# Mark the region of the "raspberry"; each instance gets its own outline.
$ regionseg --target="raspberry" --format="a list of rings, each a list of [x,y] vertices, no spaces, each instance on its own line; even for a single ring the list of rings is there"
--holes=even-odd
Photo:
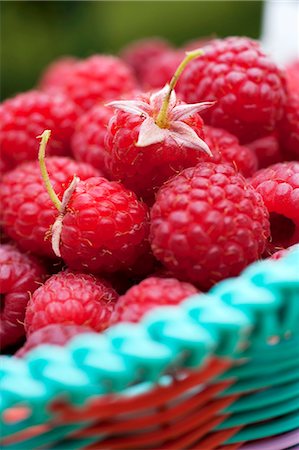
[[[299,161],[299,93],[294,92],[289,95],[285,111],[285,115],[279,125],[279,136],[283,154],[289,159]]]
[[[111,109],[101,105],[97,105],[81,116],[77,122],[74,134],[71,143],[72,148],[75,159],[86,162],[99,169],[104,173],[106,172],[105,165],[105,160],[108,156],[104,144],[108,123],[113,114]]]
[[[79,182],[79,183],[69,202],[68,209],[63,219],[60,248],[62,257],[69,267],[84,271],[88,270],[95,273],[108,272],[114,272],[121,269],[129,269],[143,253],[145,243],[148,238],[149,222],[147,206],[139,201],[133,192],[125,189],[121,184],[108,181],[104,178],[98,177]]]
[[[230,163],[245,177],[252,176],[257,169],[257,159],[255,155],[251,150],[244,146],[241,146],[237,137],[222,129],[221,129],[208,126],[204,127],[205,141],[208,145],[214,157],[206,157],[207,160],[216,163],[220,162],[223,163]]]
[[[95,332],[91,328],[87,326],[77,325],[51,324],[37,330],[29,335],[25,343],[13,356],[21,358],[34,348],[42,344],[50,344],[54,345],[63,346],[70,340],[75,336],[82,333],[90,333]]]
[[[94,55],[73,65],[73,70],[70,70],[59,86],[57,86],[49,89],[53,92],[62,92],[84,111],[88,110],[98,103],[105,102],[112,99],[122,97],[123,95],[133,91],[137,86],[133,75],[130,68],[120,59],[116,57],[101,55]]]
[[[261,195],[266,206],[270,214],[271,235],[272,237],[271,246],[269,246],[268,252],[271,253],[281,248],[286,248],[293,244],[299,242],[299,162],[286,162],[279,163],[259,171],[251,178],[251,183]]]
[[[88,326],[97,331],[102,331],[108,326],[115,303],[118,298],[118,295],[106,280],[97,279],[91,275],[66,271],[52,276],[40,287],[35,291],[27,305],[25,320],[25,324],[26,334],[29,335],[35,331],[51,324],[67,324]]]
[[[258,161],[258,167],[259,169],[267,167],[271,165],[282,161],[282,157],[279,142],[276,133],[273,133],[269,135],[258,139],[246,145],[255,155]]]
[[[155,115],[159,110],[156,105],[152,105],[157,102],[156,97],[160,96],[164,99],[165,93],[163,89],[156,94],[146,94],[137,97],[135,102],[129,104],[143,105],[138,115],[123,111],[117,111],[109,123],[106,138],[106,149],[110,156],[107,162],[111,175],[115,180],[123,182],[126,187],[131,189],[145,201],[152,203],[154,194],[163,183],[186,167],[194,166],[204,157],[199,148],[185,141],[179,141],[175,140],[177,133],[172,136],[171,132],[164,138],[158,138],[153,144],[145,145],[138,144],[143,126],[150,119],[155,120]],[[184,118],[178,123],[188,125],[193,133],[202,138],[203,134],[203,122],[199,114],[195,113],[190,117]],[[170,131],[172,121],[171,116],[177,107],[183,107],[182,102],[177,102],[174,95],[172,102],[172,111],[169,111]],[[148,112],[148,117],[142,113],[142,108],[154,108]],[[156,129],[151,133],[151,140],[155,137]],[[158,134],[161,129],[157,126]],[[121,105],[128,103],[121,101]],[[119,102],[112,102],[112,106]],[[205,151],[205,146],[200,149]],[[187,108],[192,105],[185,105]]]
[[[1,350],[5,350],[9,346],[17,343],[25,334],[23,323],[25,315],[25,310],[30,296],[42,281],[45,275],[45,270],[41,263],[32,256],[22,253],[14,246],[10,244],[0,245],[0,290],[1,296],[0,329],[0,338]]]
[[[142,75],[140,79],[141,84],[144,90],[148,90],[157,89],[164,87],[166,83],[168,83],[179,64],[183,58],[184,52],[180,51],[173,51],[175,50],[166,52],[160,54],[144,64],[144,70]]]
[[[37,159],[37,152],[38,148],[36,138],[39,135],[47,128],[51,128],[53,137],[47,152],[51,155],[65,156],[70,154],[70,141],[78,115],[77,109],[73,103],[62,95],[51,95],[36,91],[29,91],[7,100],[0,107],[0,141],[2,156],[8,168],[12,168],[19,163]]]
[[[130,66],[132,67],[135,73],[138,80],[140,81],[143,75],[146,71],[152,60],[158,56],[168,52],[171,48],[170,44],[166,40],[159,38],[153,37],[139,40],[129,44],[122,50],[121,55],[122,59]]]
[[[287,66],[286,71],[287,81],[289,89],[291,92],[295,92],[299,93],[299,60],[296,60],[291,64]]]
[[[63,57],[56,60],[47,67],[43,73],[39,81],[39,88],[42,90],[46,90],[50,88],[57,87],[63,85],[65,78],[71,75],[75,65],[79,60],[75,58],[71,57]]]
[[[260,195],[253,189],[249,183],[228,164],[199,163],[196,167],[186,169],[166,183],[159,191],[154,205],[151,212],[151,230],[150,234],[153,253],[166,267],[182,280],[192,282],[203,289],[208,288],[218,281],[225,278],[238,275],[243,268],[260,257],[266,246],[266,242],[269,235],[269,224],[268,213]]]
[[[50,240],[46,240],[45,238],[55,220],[57,212],[49,197],[44,185],[41,175],[38,161],[32,161],[21,165],[4,175],[0,187],[0,195],[2,208],[1,215],[1,220],[5,233],[16,241],[21,248],[31,251],[39,255],[54,257]],[[57,194],[61,195],[72,179],[75,173],[83,180],[101,173],[88,164],[76,162],[69,158],[63,157],[49,157],[47,161],[48,172]]]
[[[157,306],[168,305],[177,305],[186,298],[198,292],[195,287],[188,283],[181,282],[174,278],[163,278],[151,277],[144,280],[139,284],[129,289],[126,294],[120,297],[112,314],[111,319],[112,324],[125,321],[128,322],[139,322],[143,315]]]
[[[286,98],[286,84],[284,74],[276,66],[262,51],[258,42],[244,37],[231,37],[212,41],[208,46],[204,47],[204,56],[192,61],[183,74],[178,85],[178,92],[186,102],[206,101],[217,101],[216,105],[203,115],[204,121],[213,126],[223,128],[238,136],[241,143],[245,143],[269,133],[275,129],[277,122],[281,119]]]

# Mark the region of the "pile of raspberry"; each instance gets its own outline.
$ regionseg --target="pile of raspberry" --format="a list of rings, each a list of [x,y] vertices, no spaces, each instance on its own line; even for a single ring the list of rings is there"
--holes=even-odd
[[[119,55],[93,55],[86,59],[63,57],[46,68],[39,81],[31,90],[5,100],[0,106],[0,199],[1,203],[0,288],[1,297],[0,324],[1,352],[23,358],[32,349],[42,343],[62,345],[79,333],[101,333],[118,322],[139,322],[150,311],[160,305],[176,305],[198,292],[205,292],[221,280],[236,276],[252,262],[267,258],[278,258],[292,246],[299,243],[299,60],[280,69],[263,51],[259,42],[246,37],[229,37],[224,39],[197,39],[177,49],[160,37],[134,42],[122,50]],[[172,87],[171,79],[186,53],[202,47],[202,55],[193,58],[185,68],[176,85]],[[39,147],[45,145],[46,158],[38,157]],[[45,130],[51,130],[50,138],[45,141]]]

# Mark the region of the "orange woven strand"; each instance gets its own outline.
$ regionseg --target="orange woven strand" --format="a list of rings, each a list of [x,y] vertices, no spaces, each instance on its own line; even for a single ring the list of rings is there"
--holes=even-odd
[[[229,438],[233,436],[244,427],[242,426],[237,426],[239,427],[234,427],[227,430],[223,430],[216,432],[212,433],[204,438],[199,442],[197,444],[197,449],[214,450],[220,445],[227,441]]]

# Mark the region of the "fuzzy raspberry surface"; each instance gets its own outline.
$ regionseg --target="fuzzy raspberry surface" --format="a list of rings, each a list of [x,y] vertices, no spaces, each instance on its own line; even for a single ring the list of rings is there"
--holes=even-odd
[[[257,169],[258,163],[255,154],[246,146],[241,146],[237,137],[226,131],[226,130],[209,126],[205,126],[204,129],[205,137],[205,141],[208,145],[214,157],[206,157],[206,160],[216,163],[230,163],[245,177],[252,176]]]
[[[299,59],[298,59],[286,67],[286,73],[288,85],[290,91],[299,93]]]
[[[251,179],[251,183],[260,194],[270,214],[271,234],[272,239],[269,248],[269,252],[271,253],[282,248],[286,248],[291,245],[299,242],[299,162],[283,162],[268,167],[257,172]]]
[[[121,111],[116,111],[109,123],[106,138],[106,149],[110,156],[107,162],[110,173],[115,180],[120,181],[128,188],[132,190],[146,201],[150,203],[152,202],[154,194],[162,184],[171,177],[187,167],[193,166],[206,157],[204,153],[198,150],[183,146],[178,144],[170,138],[159,143],[141,147],[135,145],[138,139],[141,124],[145,120],[142,117]],[[191,126],[198,135],[203,139],[203,121],[198,113],[193,116],[183,121]],[[150,95],[148,94],[141,97],[143,101],[148,102]]]
[[[96,105],[79,118],[76,124],[75,131],[72,138],[71,145],[74,156],[76,160],[86,162],[99,169],[106,174],[106,169],[105,160],[108,156],[108,155],[105,149],[105,138],[109,121],[113,115],[113,110],[103,105]]]
[[[37,289],[44,278],[46,274],[45,268],[43,267],[42,263],[30,255],[23,253],[13,245],[9,244],[2,244],[0,247],[0,288],[1,300],[0,323],[0,341],[1,351],[5,350],[9,346],[17,343],[25,335],[24,324],[25,310],[31,294]]]
[[[167,305],[177,305],[183,300],[192,295],[197,293],[198,291],[195,287],[188,283],[181,282],[174,278],[165,278],[151,277],[145,279],[140,283],[131,288],[122,296],[118,299],[110,320],[112,324],[125,321],[126,322],[139,322],[143,315],[158,306]]]
[[[64,78],[60,85],[49,89],[50,92],[60,92],[69,98],[83,111],[87,111],[95,105],[105,102],[109,100],[118,99],[131,92],[137,88],[136,81],[130,67],[119,58],[111,56],[101,55],[94,55],[73,65],[73,69]]]
[[[94,333],[95,331],[91,328],[87,326],[77,325],[55,324],[51,324],[37,330],[28,336],[27,340],[24,344],[14,355],[16,357],[22,358],[30,351],[36,347],[43,344],[50,344],[54,345],[63,346],[68,342],[74,337],[79,334],[86,333]]]
[[[54,257],[50,239],[46,239],[58,213],[55,207],[50,199],[43,182],[38,161],[32,161],[18,166],[13,170],[5,174],[0,184],[0,199],[2,207],[0,214],[1,222],[4,230],[7,235],[18,243],[20,247],[42,256],[47,256]],[[101,174],[96,169],[88,164],[78,162],[66,157],[49,157],[47,160],[47,167],[53,187],[57,194],[61,199],[63,193],[70,183],[75,173],[82,180]]]
[[[279,132],[280,144],[282,149],[283,155],[288,158],[286,159],[299,161],[299,92],[293,92],[289,94],[284,116],[279,126]]]
[[[108,272],[114,272],[121,269],[129,269],[144,253],[148,239],[149,225],[148,209],[145,204],[139,201],[134,193],[126,189],[120,184],[116,182],[111,182],[101,177],[81,181],[70,199],[68,212],[64,215],[60,248],[62,257],[68,266],[77,270],[90,271],[95,273]]]
[[[140,82],[142,86],[145,91],[153,89],[160,89],[164,87],[166,83],[169,83],[175,72],[177,68],[184,58],[184,51],[176,51],[172,50],[172,51],[165,52],[160,54],[145,64],[145,70],[140,78]]]
[[[277,163],[282,161],[282,156],[278,137],[276,133],[271,133],[270,135],[257,139],[250,143],[246,145],[255,155],[257,159],[258,163],[258,169],[261,169]]]
[[[284,74],[261,49],[258,42],[245,37],[231,37],[224,39],[218,39],[213,41],[203,49],[204,55],[191,62],[182,75],[178,87],[178,92],[187,103],[192,103],[202,101],[217,101],[214,107],[203,113],[204,122],[213,126],[226,129],[240,138],[241,143],[249,142],[273,131],[278,121],[282,118],[284,105],[286,100],[286,83]]]
[[[260,257],[265,249],[267,240],[270,234],[268,213],[261,196],[245,179],[242,175],[236,173],[233,167],[225,164],[199,163],[196,167],[186,169],[166,183],[160,190],[157,195],[156,201],[151,211],[151,229],[150,236],[154,255],[179,278],[185,281],[189,281],[204,289],[208,288],[220,280],[229,277],[238,275],[243,268]]]
[[[64,79],[72,74],[75,64],[80,61],[73,57],[69,56],[65,56],[56,60],[46,67],[46,68],[42,74],[40,79],[38,85],[41,90],[46,90],[54,87],[58,87],[64,83]]]
[[[52,276],[39,288],[33,294],[27,306],[25,318],[25,324],[26,334],[29,335],[35,331],[51,324],[82,325],[87,326],[97,331],[101,331],[108,327],[111,314],[114,308],[118,295],[106,280],[98,279],[91,275],[66,271]]]
[[[8,168],[12,168],[19,163],[37,159],[38,151],[38,146],[36,137],[42,133],[46,128],[52,130],[52,137],[47,149],[48,155],[54,155],[63,156],[70,155],[70,140],[74,131],[75,123],[78,118],[78,110],[74,103],[62,95],[50,95],[46,93],[35,91],[28,91],[5,101],[0,106],[0,142],[2,157]]]
[[[124,47],[121,53],[121,57],[128,65],[132,67],[139,81],[142,79],[143,75],[151,64],[154,59],[160,55],[164,54],[171,50],[170,44],[166,40],[156,37],[151,38],[141,39],[131,43]]]

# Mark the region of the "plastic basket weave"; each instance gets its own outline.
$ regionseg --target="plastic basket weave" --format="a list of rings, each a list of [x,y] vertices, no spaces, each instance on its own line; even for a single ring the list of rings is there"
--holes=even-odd
[[[177,307],[160,307],[148,314],[140,324],[124,324],[113,327],[101,335],[81,335],[75,338],[65,347],[43,345],[31,351],[26,358],[1,357],[1,418],[2,448],[15,450],[20,449],[131,449],[270,450],[299,449],[299,248],[277,261],[265,261],[256,263],[247,268],[240,277],[219,283],[207,294],[194,295]]]

